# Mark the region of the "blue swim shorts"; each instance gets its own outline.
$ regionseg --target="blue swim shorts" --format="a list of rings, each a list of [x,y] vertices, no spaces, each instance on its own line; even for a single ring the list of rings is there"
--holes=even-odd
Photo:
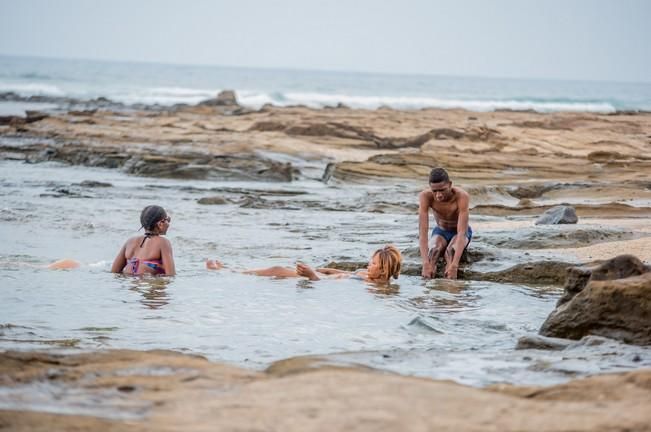
[[[449,244],[453,237],[457,235],[457,230],[447,230],[443,229],[438,226],[436,226],[432,231],[431,237],[438,235],[444,238],[448,244]],[[470,241],[472,238],[473,232],[471,227],[469,225],[466,232],[466,236]]]

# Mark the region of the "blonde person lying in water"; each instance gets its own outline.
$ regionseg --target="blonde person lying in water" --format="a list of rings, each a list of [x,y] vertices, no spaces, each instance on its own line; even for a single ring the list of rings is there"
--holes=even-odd
[[[323,277],[330,278],[353,278],[376,283],[387,283],[392,278],[397,279],[400,273],[402,258],[400,251],[394,245],[387,245],[373,253],[366,269],[352,272],[329,268],[318,268],[315,270],[309,266],[300,262],[293,268],[278,266],[266,268],[248,270],[242,271],[242,273],[273,277],[285,278],[304,277],[314,281],[319,280]],[[221,270],[225,266],[217,260],[207,260],[206,265],[207,269],[214,270]]]
[[[155,275],[175,275],[175,267],[171,243],[167,239],[162,237],[167,233],[170,225],[171,219],[163,208],[159,206],[152,205],[144,208],[140,215],[141,227],[145,229],[145,234],[128,239],[118,253],[113,262],[111,272],[132,275],[150,274]],[[80,267],[81,263],[72,259],[64,259],[48,264],[47,269],[71,269]]]

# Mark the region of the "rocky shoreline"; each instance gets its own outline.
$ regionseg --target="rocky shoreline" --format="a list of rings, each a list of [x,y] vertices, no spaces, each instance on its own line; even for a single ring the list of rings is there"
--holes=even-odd
[[[534,199],[551,192],[590,193],[590,188],[610,186],[650,188],[649,178],[643,174],[651,165],[651,158],[646,151],[651,143],[651,113],[590,114],[586,113],[543,113],[510,111],[483,112],[431,109],[400,111],[386,108],[375,110],[350,109],[344,106],[320,109],[265,106],[256,111],[238,105],[234,94],[227,94],[194,106],[180,105],[171,107],[149,106],[125,107],[107,100],[67,101],[67,108],[83,103],[93,108],[82,110],[55,111],[51,113],[28,112],[25,117],[3,118],[1,130],[3,157],[35,161],[54,160],[75,164],[121,168],[138,175],[184,178],[221,177],[219,160],[211,165],[205,160],[211,157],[245,155],[252,158],[261,151],[333,162],[323,177],[346,181],[386,178],[423,180],[432,165],[446,166],[459,183],[481,186],[501,186],[507,188],[510,195],[521,200]],[[138,155],[140,151],[180,165],[209,164],[204,171],[195,173],[188,169],[185,174],[167,170],[155,171],[159,159],[151,158],[152,170],[131,171],[130,155]],[[232,170],[250,174],[259,167],[246,167]],[[87,153],[80,157],[73,156],[83,150]]]
[[[88,354],[68,355],[10,352],[0,354],[0,366],[4,398],[12,397],[13,406],[4,403],[0,415],[0,428],[17,431],[76,430],[144,431],[153,430],[280,430],[293,431],[344,430],[370,431],[385,430],[606,431],[650,431],[651,370],[643,369],[627,373],[601,375],[551,387],[494,386],[486,389],[471,388],[451,382],[401,376],[348,364],[340,364],[317,358],[295,358],[272,364],[265,372],[255,372],[208,361],[203,358],[166,351],[136,351],[116,350]]]
[[[103,98],[87,101],[66,98],[22,97],[12,93],[0,94],[1,101],[49,102],[60,107],[47,113],[29,111],[25,117],[4,118],[0,127],[0,159],[32,163],[55,161],[67,164],[119,169],[131,175],[194,180],[246,180],[287,183],[304,177],[343,186],[352,183],[405,183],[414,196],[374,196],[354,203],[295,200],[280,188],[273,200],[264,198],[270,194],[220,188],[197,200],[200,205],[236,204],[243,208],[299,210],[306,207],[340,211],[386,212],[416,214],[415,195],[433,166],[446,166],[455,182],[470,191],[472,220],[477,236],[470,268],[465,273],[472,279],[562,285],[565,270],[575,264],[604,260],[623,253],[632,253],[647,262],[651,261],[651,242],[643,240],[651,234],[651,150],[651,113],[545,113],[508,111],[480,112],[434,109],[403,111],[390,109],[360,110],[340,106],[322,109],[265,106],[256,111],[239,105],[235,93],[227,91],[194,106],[126,106]],[[572,206],[583,223],[560,227],[540,227],[525,221],[563,202]],[[89,187],[72,185],[50,196],[89,197]],[[418,251],[406,250],[405,274],[418,274]],[[497,262],[511,263],[511,269],[501,266],[489,272],[476,269]],[[360,263],[331,263],[342,268]],[[504,222],[500,228],[490,218],[501,218]]]
[[[503,111],[478,113],[459,110],[355,110],[342,106],[320,109],[266,106],[256,111],[238,105],[235,95],[227,93],[194,106],[126,106],[106,100],[28,100],[59,104],[58,110],[0,118],[0,159],[36,163],[48,161],[115,169],[139,176],[197,180],[251,180],[283,184],[307,178],[343,187],[352,183],[405,185],[406,194],[395,198],[372,194],[356,203],[292,200],[291,190],[252,191],[235,188],[203,190],[198,205],[236,204],[242,208],[382,212],[408,214],[416,213],[416,194],[433,166],[446,166],[454,182],[469,190],[472,198],[471,220],[477,236],[459,276],[467,279],[564,287],[565,293],[537,336],[520,341],[519,348],[563,349],[568,340],[591,336],[604,337],[649,346],[651,231],[651,113],[550,113]],[[477,389],[443,381],[398,376],[337,361],[332,357],[300,357],[275,363],[262,373],[209,362],[203,358],[168,352],[110,351],[87,354],[0,353],[0,382],[5,396],[0,413],[0,427],[12,430],[74,429],[79,430],[202,430],[218,424],[222,430],[397,430],[650,430],[651,371],[596,376],[542,389],[504,386]],[[535,225],[534,218],[560,203],[574,207],[580,223],[568,225]],[[111,184],[77,184],[53,192],[53,196],[84,198]],[[417,247],[405,249],[404,275],[420,275]],[[358,268],[363,262],[329,262],[333,268]],[[5,93],[0,100],[16,99]]]

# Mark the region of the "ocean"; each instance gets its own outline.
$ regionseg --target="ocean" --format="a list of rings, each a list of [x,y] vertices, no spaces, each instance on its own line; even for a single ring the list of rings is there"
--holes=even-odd
[[[240,104],[256,109],[267,103],[279,106],[302,105],[313,107],[335,106],[340,103],[353,108],[373,109],[385,106],[398,109],[445,108],[461,108],[473,111],[488,111],[501,109],[532,110],[543,112],[569,111],[580,112],[651,111],[651,83],[543,80],[537,79],[509,79],[423,75],[397,75],[349,72],[294,70],[185,65],[0,56],[0,99],[7,103],[14,99],[41,95],[41,101],[50,99],[55,103],[62,98],[86,100],[102,97],[128,105],[139,104],[168,106],[181,103],[193,104],[215,96],[220,90],[235,90]]]

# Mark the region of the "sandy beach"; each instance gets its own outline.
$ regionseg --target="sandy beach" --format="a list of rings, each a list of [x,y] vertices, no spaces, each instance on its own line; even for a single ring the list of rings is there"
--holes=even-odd
[[[59,407],[43,405],[43,410],[0,410],[0,427],[17,431],[42,431],[55,429],[148,431],[153,430],[211,430],[216,426],[226,431],[281,429],[291,431],[352,430],[361,431],[391,430],[496,431],[578,431],[649,430],[651,393],[648,369],[623,374],[598,376],[548,388],[521,388],[500,385],[489,389],[475,389],[447,381],[436,381],[395,375],[349,365],[332,363],[316,358],[291,359],[270,366],[267,371],[259,373],[209,362],[202,358],[163,351],[107,351],[102,353],[71,356],[58,356],[36,353],[5,353],[0,356],[1,383],[26,402],[36,396],[29,383],[43,381],[60,400]],[[59,411],[80,412],[84,415],[65,415]],[[80,403],[78,398],[93,399],[95,403]]]

